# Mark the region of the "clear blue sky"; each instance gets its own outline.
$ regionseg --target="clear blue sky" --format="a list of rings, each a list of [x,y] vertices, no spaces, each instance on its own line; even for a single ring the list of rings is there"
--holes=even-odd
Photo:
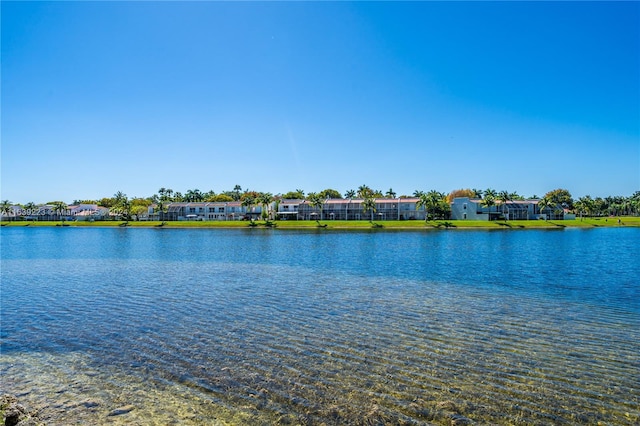
[[[630,195],[640,188],[640,2],[404,2],[2,2],[2,147],[1,198],[20,203],[102,198],[121,190],[130,196],[151,196],[162,186],[183,192],[189,189],[225,191],[237,184],[252,190],[282,193],[300,188],[308,192],[332,188],[342,193],[363,184],[385,191],[392,187],[399,195],[434,189],[445,192],[459,188],[510,190],[526,196],[541,195],[556,188],[566,188],[575,196]]]

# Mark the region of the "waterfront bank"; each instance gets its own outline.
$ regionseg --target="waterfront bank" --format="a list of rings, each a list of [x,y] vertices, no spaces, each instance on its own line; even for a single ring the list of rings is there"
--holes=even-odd
[[[599,218],[587,218],[571,220],[548,220],[479,221],[463,220],[432,220],[427,222],[415,220],[395,221],[334,221],[330,220],[316,221],[301,221],[289,220],[267,221],[168,221],[164,222],[156,221],[62,221],[3,221],[2,227],[45,227],[58,226],[81,227],[117,227],[170,228],[245,228],[249,227],[264,228],[293,229],[310,229],[314,228],[325,229],[404,229],[408,230],[455,229],[550,229],[573,228],[628,227],[640,227],[640,217],[601,217]]]

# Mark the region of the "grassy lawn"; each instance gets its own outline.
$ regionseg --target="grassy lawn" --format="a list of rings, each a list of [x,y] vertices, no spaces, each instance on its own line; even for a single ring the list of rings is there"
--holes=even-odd
[[[425,222],[416,220],[404,221],[377,221],[371,222],[366,220],[356,221],[333,221],[329,220],[317,222],[313,221],[275,221],[270,224],[263,221],[256,221],[254,228],[262,228],[275,227],[281,229],[413,229],[523,229],[549,228],[554,229],[569,227],[590,228],[603,227],[640,227],[640,217],[608,217],[606,218],[588,218],[572,220],[556,221],[533,220],[494,221],[489,222],[481,221],[457,220],[438,220]],[[95,222],[64,222],[64,226],[75,227],[118,227],[197,228],[251,228],[249,221],[190,221],[168,222],[161,226],[161,221],[131,221],[127,223],[120,221],[97,221]],[[34,227],[51,226],[62,226],[60,221],[17,221],[15,222],[2,222],[2,226],[19,227],[30,226]]]

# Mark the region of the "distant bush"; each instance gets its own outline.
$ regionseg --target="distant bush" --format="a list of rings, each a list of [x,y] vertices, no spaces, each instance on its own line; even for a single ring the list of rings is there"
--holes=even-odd
[[[458,190],[454,190],[449,193],[446,199],[448,203],[452,203],[455,198],[467,197],[472,198],[475,196],[475,192],[473,190],[469,189],[456,189]]]

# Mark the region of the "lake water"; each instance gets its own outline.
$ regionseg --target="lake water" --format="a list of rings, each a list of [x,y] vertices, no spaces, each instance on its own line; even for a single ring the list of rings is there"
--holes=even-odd
[[[1,230],[1,391],[15,394],[51,424],[464,424],[639,424],[640,412],[640,229],[547,230],[355,232],[264,230],[26,228],[6,227]]]

